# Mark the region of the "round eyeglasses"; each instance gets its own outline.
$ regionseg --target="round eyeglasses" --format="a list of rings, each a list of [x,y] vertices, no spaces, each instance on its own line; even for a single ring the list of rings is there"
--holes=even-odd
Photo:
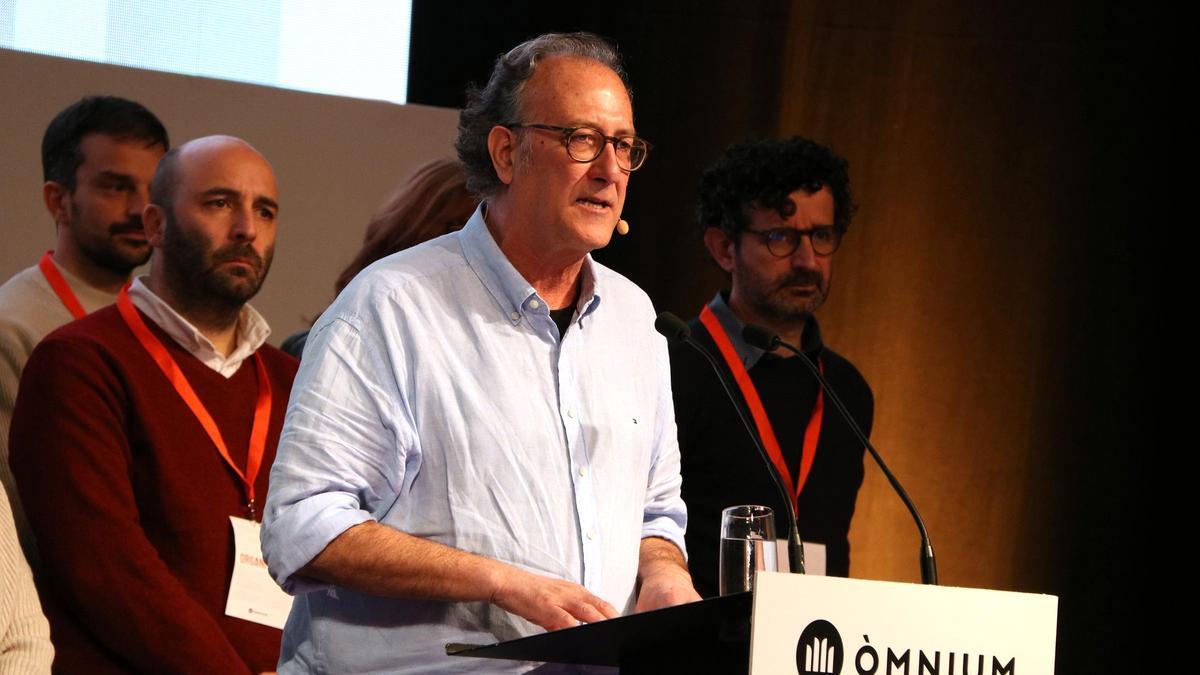
[[[761,231],[753,230],[742,230],[747,234],[755,235],[766,245],[769,252],[778,257],[789,257],[799,248],[801,241],[806,235],[809,239],[815,255],[822,257],[832,255],[840,246],[844,231],[835,226],[823,226],[804,230],[793,228],[779,228]]]
[[[542,124],[515,124],[502,125],[510,129],[526,128],[558,133],[562,136],[561,140],[569,155],[575,162],[586,163],[594,161],[602,154],[607,143],[612,143],[615,152],[618,165],[623,171],[634,172],[642,166],[651,147],[650,143],[634,135],[608,136],[594,128],[584,126],[578,127],[565,127]]]

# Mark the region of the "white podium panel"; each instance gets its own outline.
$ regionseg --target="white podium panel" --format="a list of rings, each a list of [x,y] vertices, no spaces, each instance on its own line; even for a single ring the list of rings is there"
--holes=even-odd
[[[1046,675],[1053,673],[1058,599],[1054,596],[963,588],[759,572],[753,603],[750,675]]]

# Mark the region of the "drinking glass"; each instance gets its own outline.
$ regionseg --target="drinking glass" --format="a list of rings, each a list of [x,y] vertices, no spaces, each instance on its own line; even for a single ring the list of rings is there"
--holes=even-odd
[[[777,571],[776,544],[773,510],[769,507],[753,505],[740,505],[724,509],[722,513],[721,534],[719,591],[721,595],[753,590],[755,572],[759,570]]]

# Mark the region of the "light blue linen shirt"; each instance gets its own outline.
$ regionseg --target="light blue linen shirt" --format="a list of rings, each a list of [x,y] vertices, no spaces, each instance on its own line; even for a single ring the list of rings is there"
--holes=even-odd
[[[262,530],[263,550],[273,577],[296,598],[284,635],[279,672],[444,672],[524,670],[534,665],[444,656],[445,642],[488,643],[540,632],[540,628],[489,604],[388,599],[316,583],[295,574],[345,529],[369,520],[544,575],[578,582],[619,609],[632,611],[641,538],[662,536],[684,550],[685,507],[680,497],[679,457],[665,341],[653,330],[654,312],[647,295],[628,280],[587,257],[576,315],[562,339],[544,301],[506,259],[477,211],[463,230],[384,259],[360,274],[314,325],[294,387],[274,466]]]

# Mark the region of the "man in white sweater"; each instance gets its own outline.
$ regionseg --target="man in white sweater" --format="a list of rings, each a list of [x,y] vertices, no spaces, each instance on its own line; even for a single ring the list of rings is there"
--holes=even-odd
[[[134,269],[146,262],[151,252],[140,219],[157,163],[170,146],[167,132],[159,119],[139,103],[116,97],[90,96],[71,104],[51,121],[42,139],[43,200],[56,228],[55,248],[0,286],[0,483],[8,494],[22,547],[31,563],[35,563],[36,554],[7,460],[9,427],[22,370],[35,345],[51,330],[111,303]]]

